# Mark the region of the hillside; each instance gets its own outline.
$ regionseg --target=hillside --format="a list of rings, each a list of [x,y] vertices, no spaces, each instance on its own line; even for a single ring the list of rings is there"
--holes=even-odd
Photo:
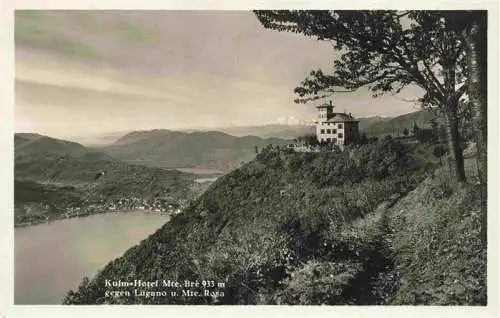
[[[15,155],[17,156],[32,155],[37,155],[41,154],[48,155],[68,155],[76,157],[95,151],[95,150],[85,147],[77,143],[36,134],[17,133],[14,137]]]
[[[450,271],[442,270],[445,255],[437,252],[430,268],[413,254],[412,248],[432,255],[417,242],[432,233],[437,244],[455,244],[450,238],[468,233],[465,227],[478,228],[468,216],[477,213],[460,207],[465,216],[463,222],[450,214],[453,207],[475,204],[474,188],[439,196],[443,185],[433,172],[437,161],[424,145],[405,145],[392,140],[356,147],[342,153],[297,153],[267,148],[253,161],[220,178],[181,214],[175,217],[147,239],[110,263],[91,280],[84,279],[78,290],[70,292],[63,303],[70,304],[131,303],[152,304],[412,304],[422,303],[457,304],[484,304],[484,258],[479,254],[471,256],[453,253],[455,267]],[[128,281],[132,278],[147,281],[214,281],[216,285],[189,289],[203,294],[207,289],[212,297],[189,297],[189,293],[178,288],[178,295],[172,296],[173,286],[142,288],[140,292],[149,292],[149,298],[135,292],[133,287],[112,288],[116,293],[110,294],[103,280]],[[423,278],[427,283],[431,297],[411,296],[405,286],[419,283]],[[465,269],[470,283],[460,285],[460,294],[456,286],[445,285],[446,291],[438,288],[441,281],[450,282]],[[450,217],[458,224],[443,230],[434,229],[433,217],[441,227]],[[460,241],[465,249],[476,243],[477,233],[472,230],[469,242]],[[450,212],[441,218],[431,216],[445,209]],[[420,208],[406,213],[396,210],[404,204],[406,209]],[[157,298],[152,293],[167,292]],[[445,245],[439,245],[438,251],[445,251]],[[422,186],[432,190],[422,191]]]
[[[247,162],[255,157],[255,147],[261,148],[271,144],[285,144],[285,140],[273,138],[264,139],[253,136],[237,137],[219,132],[193,132],[189,133],[165,130],[154,130],[150,131],[137,131],[126,135],[111,145],[101,149],[114,157],[130,162],[169,168],[184,167],[212,168],[226,171],[238,166],[243,162]]]
[[[421,128],[429,128],[432,120],[438,121],[442,120],[429,111],[425,110],[418,111],[391,118],[389,117],[377,117],[372,120],[365,119],[361,119],[360,124],[360,132],[373,136],[377,136],[391,134],[395,136],[402,135],[404,128],[411,130],[415,123]]]
[[[386,239],[394,259],[394,277],[397,277],[397,290],[391,303],[397,305],[411,304],[440,305],[487,305],[487,253],[485,243],[481,239],[481,200],[480,195],[481,187],[478,183],[475,159],[467,159],[465,163],[467,168],[467,174],[470,181],[465,187],[458,187],[453,183],[447,167],[443,167],[437,170],[414,190],[387,211],[388,234]]]
[[[360,121],[359,123],[359,127],[360,131],[364,131],[365,130],[369,127],[373,125],[378,125],[384,122],[385,122],[389,121],[393,119],[393,117],[371,116],[373,117],[365,117],[355,118]]]
[[[268,124],[270,125],[252,126],[247,126],[225,127],[218,128],[215,130],[228,134],[239,137],[246,136],[254,136],[262,138],[276,138],[288,140],[291,140],[303,135],[310,134],[315,132],[315,127],[311,125],[296,125],[274,124]]]
[[[78,216],[108,211],[133,209],[141,206],[151,209],[165,210],[167,206],[177,207],[194,196],[193,185],[194,176],[186,173],[128,164],[102,153],[85,147],[79,144],[42,136],[30,141],[20,136],[16,136],[15,161],[14,169],[15,177],[14,191],[15,195],[15,225],[37,222],[64,217]]]

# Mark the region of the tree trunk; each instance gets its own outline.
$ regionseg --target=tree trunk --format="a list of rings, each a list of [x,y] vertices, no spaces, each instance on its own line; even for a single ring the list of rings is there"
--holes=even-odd
[[[478,174],[481,185],[481,208],[482,212],[481,217],[482,221],[481,236],[485,245],[487,241],[487,97],[487,36],[486,32],[487,18],[487,13],[483,11],[471,13],[471,23],[469,27],[464,30],[464,36],[467,47],[469,76],[468,93],[471,103],[474,108],[479,126],[476,130],[477,159],[479,164]]]
[[[455,176],[456,180],[460,183],[464,183],[466,180],[464,165],[463,150],[462,150],[460,137],[458,125],[458,120],[456,112],[456,107],[450,107],[455,110],[448,110],[446,114],[446,125],[448,137],[448,146],[450,151],[451,159],[453,160],[455,171]]]
[[[487,82],[487,49],[486,26],[486,13],[476,13],[472,19],[470,28],[465,30],[465,38],[467,47],[469,76],[468,93],[471,103],[475,110],[478,124],[477,135],[477,145],[478,159],[480,168],[478,172],[480,181],[483,185],[487,185],[487,102],[486,98]]]

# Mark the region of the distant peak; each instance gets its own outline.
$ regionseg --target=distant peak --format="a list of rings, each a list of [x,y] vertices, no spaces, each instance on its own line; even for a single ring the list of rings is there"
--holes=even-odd
[[[47,136],[36,133],[28,133],[18,132],[20,133],[15,133],[15,136],[30,140],[34,140],[42,138],[47,137]]]
[[[299,117],[285,115],[287,116],[285,116],[279,117],[279,118],[272,122],[267,123],[266,125],[284,125],[291,126],[308,125],[312,124],[313,121],[309,119],[297,118]]]

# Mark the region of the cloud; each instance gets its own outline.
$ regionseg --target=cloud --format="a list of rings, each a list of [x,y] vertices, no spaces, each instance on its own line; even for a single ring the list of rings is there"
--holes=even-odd
[[[92,59],[100,58],[100,54],[90,46],[78,41],[78,37],[70,37],[65,34],[64,30],[50,22],[47,16],[40,14],[38,11],[16,11],[15,18],[15,42],[16,46],[20,46],[29,47],[35,49],[50,51],[54,53],[75,58]]]
[[[174,92],[166,87],[157,87],[157,85],[150,85],[155,81],[148,78],[142,78],[137,77],[135,81],[127,81],[127,75],[117,70],[107,69],[101,68],[97,69],[86,67],[76,64],[59,60],[41,59],[40,56],[36,62],[30,62],[22,60],[17,60],[15,78],[20,83],[29,83],[42,85],[46,85],[48,90],[53,90],[54,87],[73,89],[73,93],[79,92],[79,98],[91,98],[92,95],[97,96],[105,94],[113,95],[117,98],[121,95],[125,98],[138,99],[136,98],[151,99],[156,99],[180,103],[185,103],[186,99],[180,94]],[[25,88],[17,86],[22,90]]]
[[[171,128],[200,126],[255,125],[273,121],[284,116],[306,118],[315,116],[315,105],[299,105],[292,103],[295,96],[293,90],[311,69],[329,69],[336,55],[329,44],[296,34],[285,33],[264,29],[250,11],[16,11],[15,33],[16,81],[16,123],[23,127],[31,125],[60,136],[72,131],[106,131],[153,128]],[[349,95],[333,97],[339,108],[351,111],[357,116],[375,113],[391,115],[409,108],[408,104],[389,97],[373,100],[368,92],[360,91]]]
[[[123,22],[119,22],[117,27],[123,39],[130,42],[142,44],[148,43],[152,42],[155,38],[155,34],[150,30],[138,26],[131,23]]]

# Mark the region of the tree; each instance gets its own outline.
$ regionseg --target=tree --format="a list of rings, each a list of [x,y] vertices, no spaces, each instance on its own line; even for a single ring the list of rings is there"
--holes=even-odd
[[[480,118],[479,123],[479,131],[477,143],[480,166],[479,176],[485,187],[487,183],[487,101],[486,97],[487,93],[487,70],[486,65],[487,55],[486,16],[486,12],[482,12],[469,14],[471,24],[463,30],[468,51],[469,83],[468,94],[471,102],[477,111]]]
[[[87,304],[89,299],[89,294],[88,290],[89,288],[90,280],[86,275],[82,280],[79,286],[77,291],[70,290],[63,300],[63,304]]]
[[[409,134],[409,132],[408,128],[405,127],[403,131],[403,134],[406,138]]]
[[[466,181],[458,124],[458,103],[467,90],[466,80],[467,64],[463,38],[452,26],[444,11],[411,11],[407,12],[387,11],[255,11],[256,15],[264,27],[281,31],[295,32],[332,42],[334,49],[342,54],[334,63],[334,69],[329,75],[320,70],[313,71],[294,91],[300,96],[295,102],[305,102],[327,97],[338,91],[354,91],[362,87],[368,87],[375,96],[390,92],[399,93],[402,89],[411,84],[421,87],[424,91],[423,96],[419,99],[423,106],[437,109],[446,119],[450,152],[455,163],[455,173],[458,182]]]
[[[442,161],[441,157],[446,153],[446,149],[440,144],[436,144],[438,145],[434,145],[433,150],[433,155],[438,158],[439,158],[440,164],[441,165],[442,165]]]
[[[451,21],[455,31],[461,34],[467,50],[467,64],[469,76],[468,91],[469,100],[475,112],[475,117],[478,128],[476,132],[476,137],[478,168],[478,174],[481,185],[481,206],[482,210],[481,219],[482,224],[481,231],[481,237],[485,245],[487,241],[487,11],[470,11],[452,12],[448,13],[447,18]]]
[[[366,134],[364,133],[363,133],[360,138],[359,140],[359,144],[362,145],[364,145],[368,143],[369,141]]]
[[[412,129],[412,134],[415,136],[417,136],[420,129],[416,123],[415,121],[413,128]]]
[[[297,137],[297,140],[300,142],[304,143],[304,145],[309,146],[315,146],[319,145],[319,142],[315,134],[308,134],[301,136]]]
[[[476,126],[476,139],[478,151],[478,159],[480,164],[479,175],[481,182],[486,185],[487,177],[487,76],[487,11],[483,10],[476,11],[449,11],[444,13],[445,17],[450,21],[450,27],[457,33],[461,35],[467,53],[468,83],[467,87],[469,100],[471,107],[464,108],[470,111],[463,115],[474,117]]]

